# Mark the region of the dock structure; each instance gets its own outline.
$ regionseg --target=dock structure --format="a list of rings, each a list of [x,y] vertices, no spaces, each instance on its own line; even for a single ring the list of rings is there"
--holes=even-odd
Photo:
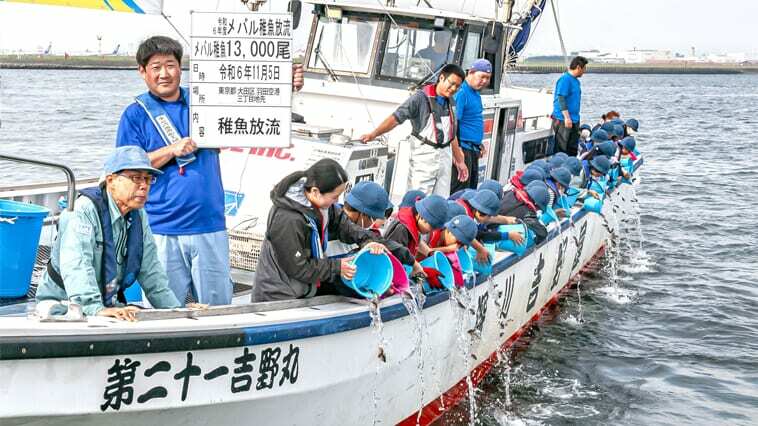
[[[620,74],[731,74],[758,73],[758,64],[728,64],[681,62],[673,62],[662,64],[606,64],[590,63],[587,67],[587,73]],[[561,73],[565,71],[565,65],[558,63],[528,63],[515,65],[510,72],[523,73]]]

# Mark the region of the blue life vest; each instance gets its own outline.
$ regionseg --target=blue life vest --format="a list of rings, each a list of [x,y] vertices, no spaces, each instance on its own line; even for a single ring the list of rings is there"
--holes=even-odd
[[[110,210],[106,192],[99,187],[82,189],[79,194],[90,199],[96,207],[101,227],[104,244],[99,283],[101,296],[104,307],[114,307],[116,301],[127,303],[123,292],[136,281],[140,271],[143,254],[143,238],[141,216],[137,210],[129,212],[125,219],[130,224],[127,231],[126,252],[123,258],[125,265],[120,283],[117,279],[117,255],[112,233]],[[49,276],[57,285],[65,290],[64,284],[59,272],[48,262],[47,269]]]
[[[632,159],[630,158],[624,158],[620,160],[620,165],[623,170],[631,176],[633,175],[634,169],[634,163]],[[622,183],[625,183],[630,184],[631,180],[624,177],[623,179],[622,177]]]
[[[168,114],[161,104],[152,97],[148,91],[136,97],[136,101],[144,110],[150,119],[166,145],[166,147],[182,139],[174,124],[172,123]],[[180,173],[186,165],[196,160],[195,154],[191,153],[180,157],[176,157],[176,161],[180,168]],[[189,99],[189,94],[186,88],[180,87],[181,92],[180,97],[184,97],[184,99]]]

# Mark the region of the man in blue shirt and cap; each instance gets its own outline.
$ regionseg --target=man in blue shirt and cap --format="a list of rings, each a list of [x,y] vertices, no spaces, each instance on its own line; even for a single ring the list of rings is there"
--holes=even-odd
[[[149,189],[161,171],[152,167],[145,151],[137,146],[118,147],[105,163],[101,183],[98,187],[81,190],[73,211],[61,214],[58,236],[53,247],[51,257],[36,293],[38,304],[46,314],[63,313],[69,309],[59,302],[78,304],[86,316],[105,316],[132,321],[136,320],[137,307],[126,305],[124,290],[138,281],[150,303],[156,308],[177,308],[181,305],[168,285],[166,273],[158,258],[156,245],[143,207],[148,197]]]
[[[576,56],[571,62],[567,71],[558,79],[554,92],[554,107],[552,115],[553,121],[552,129],[555,135],[555,152],[564,152],[571,156],[576,156],[579,133],[578,127],[580,122],[581,94],[581,85],[579,80],[584,74],[588,60],[581,56]]]
[[[459,145],[463,151],[465,164],[468,170],[468,180],[460,180],[457,170],[453,170],[451,184],[451,193],[467,188],[476,189],[478,185],[479,159],[486,154],[486,150],[482,143],[484,136],[483,108],[480,91],[489,86],[492,73],[492,64],[486,59],[476,59],[468,70],[466,78],[459,90],[455,95],[456,115],[458,122],[458,135]]]

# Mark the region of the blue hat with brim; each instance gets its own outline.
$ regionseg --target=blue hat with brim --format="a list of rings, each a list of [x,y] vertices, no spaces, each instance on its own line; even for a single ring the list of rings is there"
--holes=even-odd
[[[140,170],[147,171],[155,175],[160,175],[164,173],[160,170],[153,167],[146,152],[141,147],[131,145],[129,146],[122,146],[115,149],[106,160],[104,165],[103,172],[107,175],[113,174],[125,170]]]
[[[616,124],[614,125],[614,129],[613,131],[614,135],[620,138],[623,138],[624,134],[624,129],[623,124]]]
[[[582,170],[581,163],[578,158],[574,157],[570,157],[565,161],[563,166],[570,171],[573,176],[579,176]]]
[[[495,180],[491,179],[487,179],[480,184],[478,189],[481,190],[485,189],[490,190],[497,195],[499,200],[502,200],[503,192],[503,185],[499,182]]]
[[[597,150],[601,153],[607,157],[611,157],[615,155],[617,148],[617,144],[612,141],[606,141],[596,146]]]
[[[570,171],[564,167],[559,167],[551,171],[551,177],[562,186],[567,189],[570,185],[572,176]]]
[[[637,132],[639,127],[639,122],[637,119],[631,118],[626,121],[626,126]]]
[[[626,137],[620,141],[621,144],[627,151],[632,152],[635,150],[636,146],[636,142],[635,138],[631,136]]]
[[[496,216],[500,206],[500,201],[493,191],[486,189],[476,191],[476,194],[468,201],[472,208],[488,216]]]
[[[540,167],[530,166],[525,170],[520,178],[521,183],[525,186],[534,181],[540,181],[545,180],[546,176],[544,172]]]
[[[592,129],[590,125],[585,123],[586,124],[582,124],[579,129],[582,130],[590,130]]]
[[[464,213],[463,215],[458,215],[454,217],[445,224],[445,228],[451,232],[459,242],[465,245],[470,245],[477,235],[478,229],[476,222]]]
[[[614,123],[610,121],[607,121],[601,125],[601,129],[608,133],[609,134],[613,133],[614,129]]]
[[[415,205],[416,210],[427,223],[434,229],[441,229],[445,224],[447,217],[447,200],[439,195],[434,194],[417,201]]]
[[[539,159],[534,161],[529,165],[531,166],[538,167],[542,169],[546,176],[550,169],[548,162],[544,159]]]
[[[425,198],[426,194],[419,190],[409,190],[403,197],[399,206],[400,207],[411,207],[415,206],[416,202],[421,199]]]
[[[468,188],[464,190],[460,196],[460,200],[461,199],[468,201],[472,199],[476,194],[477,192],[478,191],[470,188]]]
[[[483,72],[488,73],[492,73],[492,65],[489,60],[481,58],[483,59],[478,59],[474,61],[469,69],[469,71]]]
[[[536,181],[531,183],[526,187],[526,191],[529,197],[540,210],[545,210],[549,201],[548,189],[546,184],[544,182]]]
[[[565,159],[562,158],[557,156],[554,156],[549,159],[548,164],[550,168],[551,171],[556,168],[558,168],[562,166],[565,160]]]
[[[610,169],[610,163],[609,158],[603,155],[599,155],[594,157],[590,162],[591,167],[597,171],[603,174],[607,174]]]
[[[461,215],[467,215],[466,209],[461,205],[455,201],[448,200],[447,209],[448,209],[447,214],[447,221],[451,220],[453,217]]]
[[[601,143],[609,140],[610,138],[608,134],[608,132],[601,128],[594,131],[591,136],[592,141],[596,143]]]
[[[376,182],[368,181],[363,181],[356,184],[346,196],[345,201],[356,210],[372,218],[383,218],[387,209],[394,207],[389,200],[388,194],[384,188]]]

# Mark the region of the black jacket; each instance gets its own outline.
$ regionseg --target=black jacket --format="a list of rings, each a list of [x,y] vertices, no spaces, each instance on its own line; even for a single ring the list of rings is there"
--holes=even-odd
[[[323,226],[321,212],[307,205],[304,195],[303,180],[286,178],[275,186],[271,193],[272,207],[269,214],[266,236],[259,256],[251,298],[253,302],[284,300],[315,296],[317,282],[337,281],[340,277],[340,259],[313,258],[311,251],[311,229],[305,216],[314,220],[319,228]],[[372,241],[384,242],[381,238],[351,222],[341,210],[331,206],[326,212],[329,238],[339,240],[345,243],[363,245]]]
[[[527,205],[517,199],[513,190],[507,190],[504,195],[498,213],[500,215],[511,216],[522,220],[535,234],[535,244],[539,244],[547,237],[548,233],[547,229],[539,220],[536,213],[530,209]]]

